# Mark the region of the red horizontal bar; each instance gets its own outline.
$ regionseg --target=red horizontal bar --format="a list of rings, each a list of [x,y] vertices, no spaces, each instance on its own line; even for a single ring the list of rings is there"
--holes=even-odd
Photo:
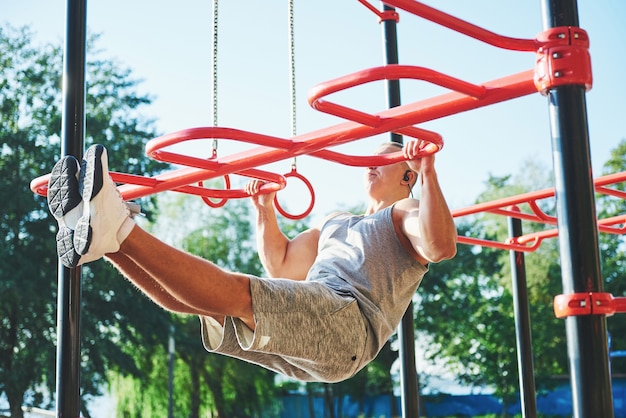
[[[541,44],[533,39],[524,39],[508,37],[499,35],[463,20],[413,0],[383,0],[384,3],[390,6],[399,8],[465,35],[483,42],[503,49],[521,51],[536,51]]]
[[[452,213],[454,217],[460,217],[485,212],[489,212],[495,210],[505,210],[507,207],[553,197],[555,196],[555,188],[548,188],[541,190],[522,194],[473,205],[464,208],[453,210]],[[600,186],[605,186],[626,181],[626,171],[600,177],[594,180],[594,185],[599,194],[605,189]],[[517,212],[511,211],[506,213],[514,217]]]
[[[542,190],[518,195],[482,203],[451,211],[454,218],[487,213],[515,218],[527,221],[551,225],[557,225],[556,217],[545,214],[539,207],[537,201],[555,196],[554,188]],[[558,237],[558,228],[523,235],[505,243],[488,240],[479,240],[467,237],[459,237],[459,242],[471,245],[480,245],[493,248],[527,252],[536,250],[544,239]],[[597,178],[594,182],[595,190],[599,193],[623,198],[626,194],[616,191],[605,186],[626,181],[626,171]],[[614,234],[626,234],[626,214],[596,220],[599,232]],[[515,208],[522,204],[529,204],[533,214],[522,212]]]
[[[120,191],[125,199],[133,199],[226,175],[244,171],[249,169],[302,155],[310,155],[353,166],[383,165],[403,160],[402,152],[370,157],[364,157],[342,154],[328,150],[328,148],[383,133],[403,130],[416,124],[518,97],[536,92],[532,79],[532,70],[485,83],[485,95],[479,100],[461,93],[453,92],[432,98],[382,111],[377,114],[381,121],[376,128],[354,122],[347,122],[287,139],[258,134],[229,128],[213,127],[194,128],[172,133],[152,140],[146,145],[146,153],[156,159],[186,166],[187,167],[156,175],[157,184],[153,187],[136,184],[127,184],[120,187]],[[223,157],[207,160],[166,151],[164,148],[187,141],[212,138],[229,139],[262,145],[246,151]],[[438,144],[426,147],[424,155],[436,152]],[[427,140],[437,141],[432,135]]]
[[[538,239],[528,245],[521,243],[516,240],[504,242],[495,241],[472,237],[464,236],[457,236],[457,242],[459,243],[478,246],[521,252],[533,252],[541,245],[541,240]]]
[[[371,68],[347,75],[318,85],[309,91],[308,100],[311,107],[317,110],[369,126],[376,127],[382,122],[380,116],[367,113],[331,102],[325,101],[322,97],[374,81],[387,80],[413,79],[426,81],[477,99],[483,98],[487,90],[484,86],[472,84],[427,68],[393,64],[385,66]]]

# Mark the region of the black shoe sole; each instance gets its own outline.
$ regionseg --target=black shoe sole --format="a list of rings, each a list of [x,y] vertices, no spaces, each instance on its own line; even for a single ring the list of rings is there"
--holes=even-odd
[[[52,171],[48,186],[48,205],[51,213],[59,220],[82,202],[82,197],[79,191],[77,174],[78,170],[78,163],[75,157],[71,156],[65,156],[56,163]]]
[[[48,195],[47,195],[49,210],[57,220],[60,220],[83,201],[79,191],[77,175],[78,171],[78,162],[74,156],[66,156],[59,160],[52,170],[48,186]],[[74,248],[73,241],[74,231],[66,226],[59,226],[56,238],[58,255],[62,263],[67,267],[72,267],[76,266],[80,257],[76,252]]]
[[[90,147],[86,152],[81,165],[81,169],[78,184],[79,195],[84,203],[84,210],[83,215],[77,223],[73,238],[73,247],[78,254],[83,255],[87,253],[91,244],[92,238],[92,229],[90,225],[91,215],[89,209],[89,202],[99,193],[103,186],[103,178],[102,155],[105,149],[102,145],[97,144]]]

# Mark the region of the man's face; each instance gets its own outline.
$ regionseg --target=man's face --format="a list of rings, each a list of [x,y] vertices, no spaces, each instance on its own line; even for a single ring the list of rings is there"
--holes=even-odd
[[[378,197],[393,190],[400,185],[408,166],[405,162],[401,162],[387,165],[367,167],[365,177],[365,187],[371,197]],[[374,155],[378,155],[396,152],[401,150],[399,146],[385,144],[377,149]]]

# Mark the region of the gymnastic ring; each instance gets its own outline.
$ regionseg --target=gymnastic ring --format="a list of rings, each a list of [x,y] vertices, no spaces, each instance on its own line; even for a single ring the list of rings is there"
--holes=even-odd
[[[227,202],[229,198],[223,198],[217,202],[212,201],[210,197],[205,196],[201,196],[202,200],[209,206],[213,208],[219,208],[224,206]],[[224,180],[225,190],[230,190],[231,184],[230,180],[230,176],[227,174],[223,176]],[[198,185],[200,187],[204,187],[204,182],[199,180]]]
[[[283,216],[289,219],[294,220],[299,220],[304,218],[310,214],[314,206],[315,202],[315,195],[313,187],[309,180],[303,176],[293,167],[291,171],[283,176],[286,178],[291,177],[295,177],[301,180],[307,187],[309,191],[311,196],[311,200],[309,205],[307,209],[303,212],[299,214],[290,214],[281,207],[276,194],[274,200],[275,206],[278,212]]]

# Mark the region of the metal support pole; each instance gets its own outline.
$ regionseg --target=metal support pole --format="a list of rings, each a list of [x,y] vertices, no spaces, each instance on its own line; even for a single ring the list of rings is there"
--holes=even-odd
[[[511,272],[516,334],[521,409],[523,418],[536,418],[537,414],[532,345],[532,340],[530,320],[528,291],[526,277],[524,252],[510,251]],[[509,217],[509,237],[518,237],[522,235],[522,219]],[[516,206],[512,209],[519,211]]]
[[[81,268],[68,269],[59,263],[58,275],[57,348],[57,368],[56,405],[58,417],[80,417],[80,316],[82,283],[81,282]],[[61,155],[74,155],[81,160],[84,144],[85,109],[86,15],[86,0],[68,0],[67,5],[65,50],[64,54],[62,136]]]
[[[401,404],[403,417],[419,417],[419,392],[418,377],[416,369],[415,352],[413,307],[413,303],[410,303],[402,319],[398,332],[399,346],[399,354],[401,362],[401,382],[402,400]],[[398,64],[397,23],[395,19],[387,18],[383,20],[383,29],[385,60],[386,64]],[[388,104],[390,108],[401,105],[400,80],[387,80]],[[391,141],[403,144],[402,135],[391,132]],[[383,12],[390,14],[395,12],[394,8],[383,4]]]
[[[383,36],[385,60],[385,64],[399,64],[399,59],[397,37],[397,21],[388,18],[383,20]],[[401,105],[400,85],[400,80],[387,80],[386,86],[387,90],[389,108],[397,107]],[[391,141],[403,144],[403,139],[401,135],[391,132]],[[383,12],[388,13],[394,13],[395,9],[383,3]]]
[[[581,85],[564,85],[553,88],[548,92],[557,210],[563,291],[564,294],[583,292],[602,292],[602,286],[593,182],[590,158],[589,138],[585,96],[585,87]],[[614,417],[610,372],[608,362],[608,349],[606,319],[604,315],[569,316],[565,321],[573,406],[573,418],[610,418]],[[544,29],[566,26],[579,27],[577,0],[543,0],[542,4]]]
[[[173,395],[174,391],[174,374],[175,352],[175,340],[174,336],[175,332],[175,328],[174,325],[170,325],[168,340],[168,354],[169,358],[168,373],[168,418],[174,418],[174,399]]]
[[[402,319],[400,327],[398,329],[399,349],[401,364],[400,368],[401,374],[401,398],[402,418],[419,417],[419,392],[418,377],[416,369],[414,331],[413,304],[411,301]]]

